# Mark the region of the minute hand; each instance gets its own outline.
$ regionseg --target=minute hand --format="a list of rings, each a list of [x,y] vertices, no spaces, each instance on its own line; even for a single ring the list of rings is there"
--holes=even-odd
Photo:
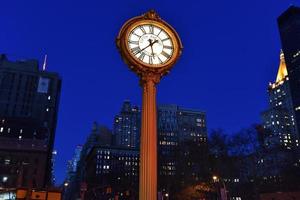
[[[153,47],[151,46],[157,42],[159,41],[157,40],[156,39],[153,43],[150,41],[149,40],[149,45],[148,45],[142,49],[140,50],[136,53],[135,54],[135,55],[141,52],[150,46]]]
[[[151,44],[151,48],[152,54],[154,57],[153,44],[154,44],[159,41],[157,40],[156,40],[152,43]]]

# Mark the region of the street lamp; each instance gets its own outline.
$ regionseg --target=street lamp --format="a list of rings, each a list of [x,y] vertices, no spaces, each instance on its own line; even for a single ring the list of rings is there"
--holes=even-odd
[[[214,175],[212,178],[214,182],[215,183],[221,181],[221,182],[223,186],[224,190],[223,191],[221,187],[220,189],[220,194],[221,200],[227,200],[227,191],[226,186],[224,180],[219,178],[218,176]]]
[[[3,183],[7,182],[8,178],[9,177],[5,176],[2,178],[2,181]]]
[[[212,177],[214,182],[217,182],[218,181],[218,177],[216,176],[214,176]]]

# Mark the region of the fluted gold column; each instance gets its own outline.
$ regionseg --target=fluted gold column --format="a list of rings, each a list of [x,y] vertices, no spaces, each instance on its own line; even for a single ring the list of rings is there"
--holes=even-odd
[[[139,200],[157,200],[157,121],[156,98],[156,85],[159,81],[160,77],[158,74],[151,74],[146,74],[141,77],[141,85],[143,90],[142,117],[141,137],[140,142],[140,164],[139,196]]]

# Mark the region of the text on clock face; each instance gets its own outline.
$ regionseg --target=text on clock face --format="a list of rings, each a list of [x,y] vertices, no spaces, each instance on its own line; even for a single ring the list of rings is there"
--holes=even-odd
[[[160,28],[152,24],[147,24],[143,25],[140,25],[134,28],[129,35],[128,40],[128,45],[132,54],[138,59],[143,62],[152,65],[158,65],[166,63],[173,55],[173,44],[171,39],[167,32]]]

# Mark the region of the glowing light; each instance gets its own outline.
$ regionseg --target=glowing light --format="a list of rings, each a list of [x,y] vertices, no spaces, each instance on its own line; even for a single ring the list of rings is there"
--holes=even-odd
[[[216,176],[214,176],[212,177],[214,181],[217,181],[218,179],[218,177]]]
[[[9,177],[4,176],[2,179],[3,182],[7,182],[8,178]]]
[[[288,72],[287,71],[285,60],[283,51],[281,49],[280,58],[280,63],[277,75],[276,82],[277,83],[283,81],[285,78],[286,77],[288,76]]]

